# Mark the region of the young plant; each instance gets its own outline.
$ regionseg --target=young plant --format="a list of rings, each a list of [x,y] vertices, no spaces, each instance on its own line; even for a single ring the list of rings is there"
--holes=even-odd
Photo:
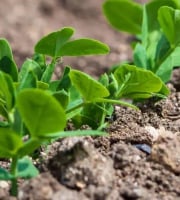
[[[55,92],[52,88],[54,87],[51,78],[56,64],[56,60],[63,55],[78,55],[103,54],[109,51],[107,45],[92,39],[81,39],[72,41],[68,41],[73,32],[73,28],[64,28],[61,30],[53,33],[44,38],[36,45],[36,49],[42,53],[47,53],[47,55],[52,56],[52,60],[50,64],[46,64],[46,60],[44,55],[36,55],[35,60],[27,59],[23,64],[19,72],[13,58],[12,52],[9,43],[4,39],[0,39],[0,158],[9,159],[11,164],[9,170],[0,167],[0,180],[10,180],[12,184],[11,187],[11,194],[16,197],[18,190],[17,179],[21,178],[25,179],[33,177],[37,175],[38,171],[33,164],[32,160],[27,157],[43,144],[46,144],[59,138],[72,136],[95,135],[104,135],[104,132],[88,130],[84,131],[64,131],[67,121],[65,110],[67,96],[64,88]],[[38,58],[38,62],[34,61]]]
[[[179,0],[153,0],[144,5],[134,2],[130,0],[106,0],[103,5],[103,10],[106,17],[110,24],[114,27],[120,31],[124,31],[129,33],[135,35],[138,41],[134,43],[133,56],[133,61],[136,66],[141,68],[146,69],[151,71],[157,75],[165,82],[169,81],[173,68],[180,65],[179,54],[180,56],[180,35],[179,37],[180,29],[180,4]]]
[[[77,127],[87,124],[96,129],[98,128],[101,129],[106,126],[106,118],[112,115],[114,110],[113,105],[117,104],[130,107],[137,109],[135,105],[128,103],[119,99],[124,98],[128,98],[134,100],[146,99],[155,96],[163,98],[169,94],[169,91],[161,79],[151,72],[143,69],[138,68],[134,66],[125,64],[127,65],[120,66],[112,73],[109,75],[105,74],[101,76],[100,80],[98,81],[86,74],[77,70],[70,69],[69,73],[69,77],[72,85],[69,91],[70,95],[70,100],[66,112],[68,118],[72,118],[73,121]]]
[[[62,137],[89,135],[104,135],[104,132],[92,130],[80,131],[81,130],[69,131],[64,131],[68,120],[72,120],[77,127],[86,124],[90,125],[93,129],[103,129],[106,125],[106,117],[112,115],[113,111],[113,104],[119,104],[136,108],[136,106],[120,100],[121,98],[140,99],[144,99],[154,96],[163,97],[167,95],[169,91],[161,80],[152,72],[129,65],[125,65],[118,67],[115,71],[110,74],[104,74],[98,81],[86,74],[77,70],[74,70],[67,66],[64,71],[60,79],[55,81],[51,80],[58,60],[65,56],[74,56],[98,54],[106,54],[109,50],[108,46],[98,41],[91,39],[83,38],[75,40],[70,40],[74,30],[69,27],[65,27],[42,38],[35,46],[36,53],[32,59],[27,59],[23,64],[19,72],[13,58],[12,52],[9,43],[4,39],[0,39],[0,137],[0,158],[9,159],[11,164],[9,171],[0,167],[0,179],[12,181],[11,194],[16,196],[18,191],[17,186],[17,182],[18,178],[26,179],[37,175],[38,171],[33,164],[32,160],[28,156],[33,154],[34,151],[41,146]],[[50,64],[47,61],[47,55],[51,58]]]

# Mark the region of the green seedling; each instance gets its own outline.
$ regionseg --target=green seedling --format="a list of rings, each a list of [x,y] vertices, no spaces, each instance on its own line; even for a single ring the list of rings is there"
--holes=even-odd
[[[87,124],[95,128],[100,128],[105,127],[106,123],[105,120],[108,115],[110,118],[114,110],[112,105],[116,104],[131,107],[135,109],[138,108],[134,105],[121,100],[123,98],[128,98],[134,100],[146,99],[155,96],[163,98],[169,94],[169,91],[161,79],[151,72],[143,69],[138,68],[134,66],[125,64],[127,65],[120,66],[112,73],[109,75],[105,74],[101,76],[100,80],[98,81],[86,74],[77,70],[70,69],[69,76],[72,86],[69,90],[69,96],[70,94],[69,103],[66,112],[69,119],[71,118],[77,127]]]
[[[87,135],[100,135],[105,133],[98,131],[69,131],[63,132],[66,125],[66,116],[65,111],[56,99],[47,91],[40,89],[34,88],[21,90],[17,95],[14,103],[13,83],[9,76],[1,72],[0,73],[0,79],[4,87],[3,91],[1,87],[1,108],[3,108],[5,112],[0,111],[3,118],[1,122],[0,131],[0,157],[2,158],[11,159],[11,164],[9,172],[6,169],[0,168],[0,180],[10,180],[12,183],[11,194],[15,196],[17,195],[17,179],[19,178],[28,179],[37,175],[38,171],[31,160],[26,156],[31,154],[38,148],[42,145],[50,142],[62,137],[76,136]],[[23,128],[25,125],[26,129]],[[26,139],[24,140],[25,135]]]
[[[105,44],[93,39],[83,38],[72,40],[71,37],[75,29],[69,27],[65,27],[42,38],[35,46],[35,54],[32,59],[28,59],[24,62],[19,71],[14,61],[11,49],[9,43],[4,39],[0,39],[0,158],[10,159],[10,169],[0,168],[0,180],[11,180],[11,194],[16,196],[18,191],[17,182],[18,178],[28,179],[37,175],[38,171],[34,165],[31,157],[36,149],[44,144],[48,144],[59,138],[72,136],[97,135],[103,135],[106,133],[99,131],[107,126],[106,119],[113,114],[113,105],[118,104],[136,109],[138,108],[134,105],[121,100],[123,98],[128,98],[134,100],[145,99],[154,96],[162,98],[168,95],[168,89],[158,76],[147,70],[138,68],[130,65],[117,66],[117,68],[109,74],[102,75],[98,81],[87,74],[66,66],[60,79],[53,81],[52,78],[57,62],[65,56],[77,56],[99,54],[105,54],[109,52],[109,47]],[[86,130],[64,131],[68,120],[71,120],[77,128],[86,124],[97,130]],[[49,64],[47,57],[51,59]]]
[[[135,35],[138,41],[133,44],[133,61],[136,66],[141,68],[146,69],[151,71],[157,75],[165,82],[169,81],[170,79],[173,68],[180,65],[179,54],[180,56],[180,39],[179,35],[180,31],[180,4],[179,0],[153,0],[144,5],[134,2],[130,0],[106,0],[103,5],[103,10],[106,17],[110,24],[118,30],[127,32],[131,34]]]
[[[28,179],[37,175],[38,171],[29,157],[33,152],[43,144],[46,144],[62,137],[93,135],[103,135],[106,133],[99,131],[91,130],[79,131],[81,130],[69,131],[64,131],[67,121],[65,109],[67,106],[68,95],[66,91],[66,87],[62,88],[61,85],[62,81],[58,81],[59,90],[54,90],[57,84],[50,81],[55,68],[57,60],[62,58],[62,56],[73,56],[97,54],[106,54],[109,50],[108,46],[98,41],[92,39],[82,38],[78,40],[68,41],[74,30],[71,28],[64,28],[43,38],[36,44],[35,51],[42,53],[34,55],[34,59],[27,59],[23,64],[19,72],[17,66],[14,61],[11,49],[9,44],[4,38],[0,39],[0,158],[9,159],[11,164],[9,169],[0,168],[0,180],[11,180],[11,195],[16,196],[18,192],[18,187],[17,182],[18,178]],[[52,57],[52,60],[50,64],[46,64],[46,56]]]

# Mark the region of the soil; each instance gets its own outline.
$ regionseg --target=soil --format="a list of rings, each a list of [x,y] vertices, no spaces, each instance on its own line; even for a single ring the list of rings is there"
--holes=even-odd
[[[168,83],[171,93],[167,99],[156,102],[152,99],[144,103],[138,105],[140,109],[137,111],[130,108],[120,107],[115,107],[115,112],[113,118],[109,120],[110,125],[107,130],[109,135],[105,137],[81,137],[65,138],[55,142],[46,149],[40,153],[40,158],[34,161],[40,172],[39,176],[30,180],[19,180],[19,200],[79,200],[77,199],[88,200],[180,200],[180,67],[174,70],[170,83]],[[80,0],[40,0],[33,3],[29,0],[1,0],[0,15],[1,19],[0,24],[0,35],[8,40],[12,46],[16,61],[20,67],[25,58],[32,57],[33,51],[33,46],[42,36],[63,26],[73,26],[76,30],[75,38],[82,37],[90,37],[101,40],[109,45],[111,49],[110,55],[106,56],[95,57],[65,58],[64,63],[84,71],[94,76],[100,75],[113,65],[123,60],[129,60],[132,58],[130,45],[132,38],[128,35],[113,30],[107,23],[101,11],[102,0],[84,0],[80,2]],[[0,180],[0,199],[4,200],[17,199],[9,196],[9,183]],[[5,160],[0,162],[1,166],[9,167]],[[56,72],[55,78],[59,76],[61,70],[59,67]]]

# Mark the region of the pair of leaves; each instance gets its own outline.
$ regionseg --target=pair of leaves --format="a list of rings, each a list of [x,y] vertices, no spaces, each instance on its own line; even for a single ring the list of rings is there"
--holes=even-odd
[[[119,90],[118,98],[127,97],[134,99],[142,98],[142,99],[151,97],[152,96],[157,93],[162,92],[162,95],[167,95],[169,92],[167,88],[160,78],[158,77],[150,71],[138,68],[135,66],[129,65],[128,64],[120,66],[115,70],[114,75],[116,83],[115,84],[116,86],[114,90],[118,90],[116,92]],[[100,83],[84,73],[77,70],[71,70],[70,74],[70,78],[73,84],[83,97],[85,101],[90,102],[98,102],[99,99],[102,99],[107,97],[111,99],[111,98],[115,98],[108,95],[110,95],[110,94],[107,88]]]
[[[48,55],[55,58],[57,57],[70,56],[79,56],[86,55],[101,54],[105,54],[109,52],[109,48],[107,45],[96,40],[91,39],[87,38],[82,38],[70,41],[71,36],[73,35],[74,31],[75,30],[70,27],[66,27],[58,31],[54,32],[53,32],[42,38],[35,46],[35,52],[43,54]]]

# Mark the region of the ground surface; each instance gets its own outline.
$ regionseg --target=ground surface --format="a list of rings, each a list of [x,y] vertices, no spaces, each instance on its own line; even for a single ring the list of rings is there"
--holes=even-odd
[[[19,200],[24,200],[28,199],[35,200],[73,200],[79,199],[86,200],[127,200],[131,199],[146,200],[175,200],[180,198],[180,70],[175,70],[170,84],[171,94],[168,99],[162,101],[155,104],[148,102],[144,105],[140,105],[140,111],[135,111],[128,108],[116,107],[115,115],[108,130],[110,136],[97,138],[86,137],[82,138],[70,138],[59,141],[50,146],[48,151],[42,153],[40,160],[35,161],[41,172],[40,176],[29,181],[20,182]],[[20,67],[25,58],[30,57],[33,53],[33,46],[42,36],[63,26],[73,26],[76,30],[75,38],[82,37],[90,37],[101,40],[109,45],[111,49],[111,53],[107,56],[82,58],[66,58],[64,62],[95,76],[97,76],[106,70],[112,65],[123,60],[131,59],[131,50],[129,46],[131,37],[113,30],[106,22],[102,14],[101,9],[102,0],[72,0],[37,0],[33,4],[31,0],[1,0],[0,15],[0,37],[6,37],[12,46],[16,61]],[[0,181],[0,199],[15,199],[9,197],[8,192],[9,185],[6,182]],[[140,144],[144,144],[143,151],[139,150],[136,146]],[[6,165],[6,161],[0,163]]]

